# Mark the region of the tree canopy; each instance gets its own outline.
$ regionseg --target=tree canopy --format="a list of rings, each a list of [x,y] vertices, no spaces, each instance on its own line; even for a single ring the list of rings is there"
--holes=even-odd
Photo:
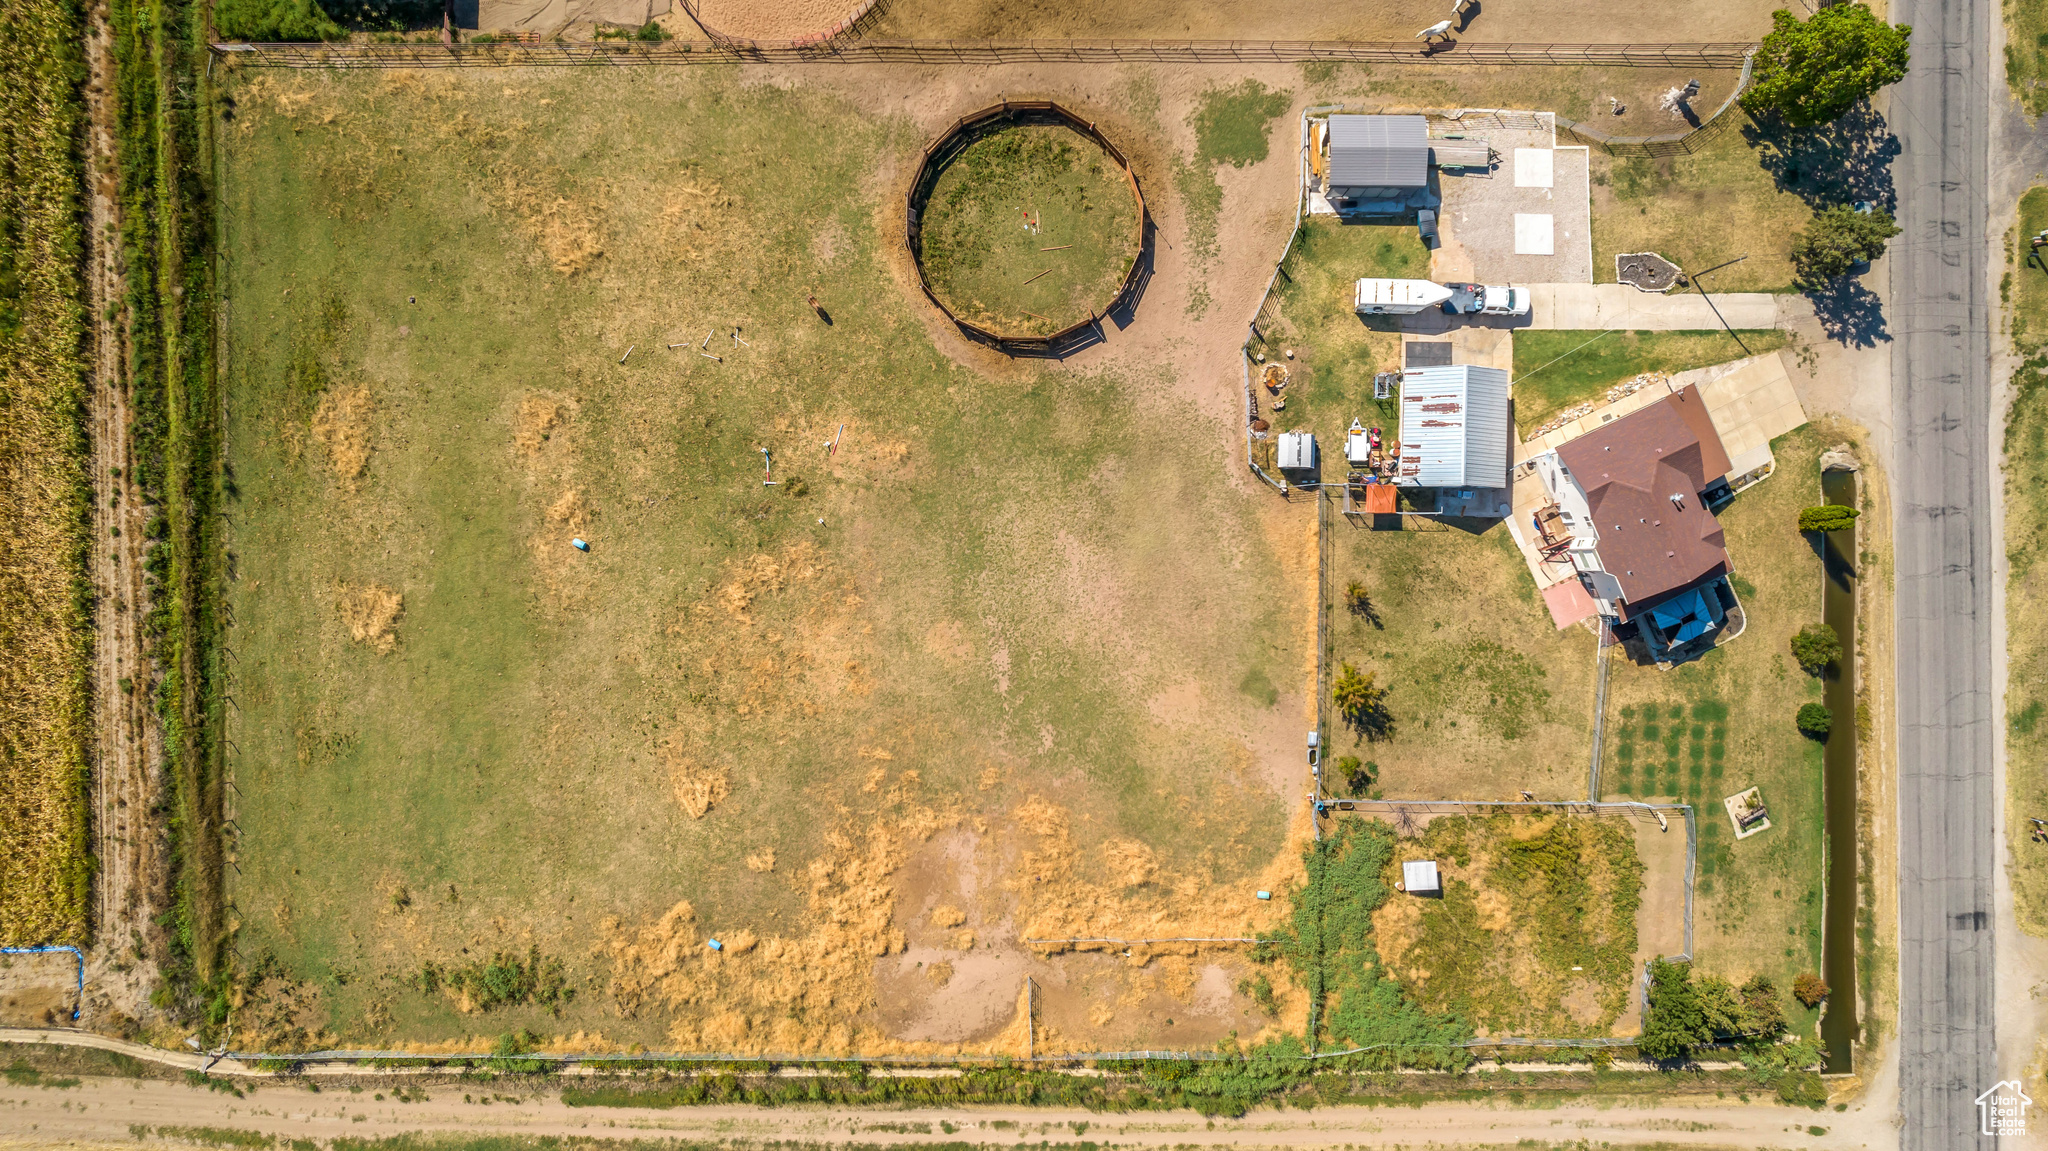
[[[332,40],[341,38],[345,34],[316,0],[220,0],[215,9],[216,30],[223,39],[256,42],[283,42]]]
[[[1838,633],[1828,624],[1813,624],[1805,627],[1791,638],[1790,645],[1796,660],[1803,669],[1816,674],[1835,662],[1841,657],[1843,650]]]
[[[1805,22],[1783,9],[1773,13],[1774,26],[1756,53],[1752,85],[1741,98],[1742,105],[1752,116],[1798,129],[1832,122],[1877,89],[1904,78],[1908,66],[1910,26],[1885,24],[1862,2],[1823,7]]]
[[[1801,288],[1817,288],[1852,271],[1858,262],[1872,260],[1883,254],[1887,241],[1901,232],[1890,213],[1879,210],[1859,212],[1849,205],[1835,205],[1815,213],[1808,225],[1794,236],[1791,253],[1796,271],[1795,280]]]
[[[1796,727],[1805,735],[1816,740],[1823,740],[1827,738],[1832,728],[1832,711],[1823,704],[1810,702],[1801,706],[1795,716]]]

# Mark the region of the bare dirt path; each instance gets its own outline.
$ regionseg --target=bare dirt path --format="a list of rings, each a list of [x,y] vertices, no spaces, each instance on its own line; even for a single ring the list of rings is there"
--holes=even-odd
[[[459,1131],[468,1135],[674,1137],[720,1142],[785,1140],[833,1144],[1023,1143],[1057,1140],[1138,1147],[1252,1147],[1512,1144],[1522,1140],[1711,1147],[1879,1148],[1897,1146],[1897,1132],[1887,1110],[1854,1105],[1846,1112],[1808,1112],[1770,1103],[1742,1105],[1733,1100],[1651,1105],[1611,1101],[1525,1111],[1468,1101],[1379,1108],[1327,1107],[1308,1112],[1259,1110],[1241,1119],[1207,1119],[1189,1112],[1110,1116],[1077,1109],[976,1108],[889,1111],[819,1108],[708,1107],[668,1110],[570,1108],[551,1096],[524,1097],[511,1081],[430,1087],[426,1101],[403,1103],[333,1087],[315,1093],[298,1086],[264,1086],[243,1099],[178,1082],[90,1079],[73,1089],[0,1086],[0,1144],[131,1140],[131,1125],[222,1128],[303,1139],[370,1138],[422,1131]]]
[[[116,308],[125,299],[126,285],[119,255],[112,42],[107,7],[102,0],[89,13],[87,49],[90,79],[86,90],[90,123],[86,173],[90,214],[88,276],[95,326],[95,352],[90,414],[93,445],[94,528],[93,577],[98,596],[93,696],[97,737],[93,791],[94,852],[101,866],[97,876],[95,943],[87,962],[88,991],[80,1022],[105,1025],[116,1011],[135,1017],[143,1011],[150,982],[132,947],[148,930],[150,911],[147,889],[155,864],[156,831],[149,817],[158,738],[149,707],[147,669],[141,626],[146,603],[143,570],[146,513],[129,456],[130,415],[123,320]]]

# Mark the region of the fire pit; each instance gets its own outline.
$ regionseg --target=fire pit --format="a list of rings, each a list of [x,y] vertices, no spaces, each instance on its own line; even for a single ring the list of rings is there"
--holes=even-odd
[[[1646,292],[1664,292],[1685,283],[1684,274],[1678,266],[1655,253],[1618,254],[1615,258],[1618,282],[1632,285]]]

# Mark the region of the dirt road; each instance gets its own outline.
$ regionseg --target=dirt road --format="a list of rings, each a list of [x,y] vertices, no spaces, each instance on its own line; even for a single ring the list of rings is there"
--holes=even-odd
[[[86,91],[90,124],[86,174],[90,214],[88,282],[95,325],[94,369],[90,403],[95,546],[91,558],[98,603],[93,692],[97,735],[92,798],[93,851],[101,866],[96,879],[95,946],[87,957],[88,991],[80,1012],[88,1026],[117,1010],[133,1017],[144,1013],[150,982],[147,963],[136,964],[132,944],[147,935],[151,913],[147,889],[160,833],[151,820],[153,765],[159,759],[141,624],[147,607],[144,573],[146,512],[129,455],[130,402],[126,379],[125,319],[118,307],[125,299],[126,283],[119,256],[112,45],[107,6],[102,2],[91,5],[87,46],[90,79]]]
[[[1188,1112],[1118,1115],[1051,1109],[879,1110],[718,1107],[667,1110],[569,1108],[552,1095],[528,1095],[516,1081],[428,1087],[424,1101],[406,1103],[332,1087],[316,1093],[296,1084],[250,1088],[246,1099],[176,1082],[90,1079],[74,1088],[0,1086],[0,1144],[132,1140],[131,1125],[220,1128],[302,1139],[373,1138],[427,1130],[492,1135],[812,1142],[824,1144],[1075,1143],[1137,1147],[1239,1147],[1508,1145],[1523,1140],[1706,1147],[1887,1148],[1897,1145],[1897,1131],[1886,1112],[1854,1105],[1846,1112],[1808,1112],[1770,1103],[1638,1106],[1621,1101],[1529,1110],[1473,1103],[1254,1112],[1242,1119],[1208,1120]]]

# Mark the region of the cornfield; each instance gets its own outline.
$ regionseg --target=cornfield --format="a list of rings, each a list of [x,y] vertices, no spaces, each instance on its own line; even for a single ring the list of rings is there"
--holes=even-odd
[[[0,944],[79,942],[86,936],[90,877],[86,750],[90,729],[90,494],[83,413],[86,370],[80,222],[83,22],[79,6],[66,0],[11,0],[0,8]]]

